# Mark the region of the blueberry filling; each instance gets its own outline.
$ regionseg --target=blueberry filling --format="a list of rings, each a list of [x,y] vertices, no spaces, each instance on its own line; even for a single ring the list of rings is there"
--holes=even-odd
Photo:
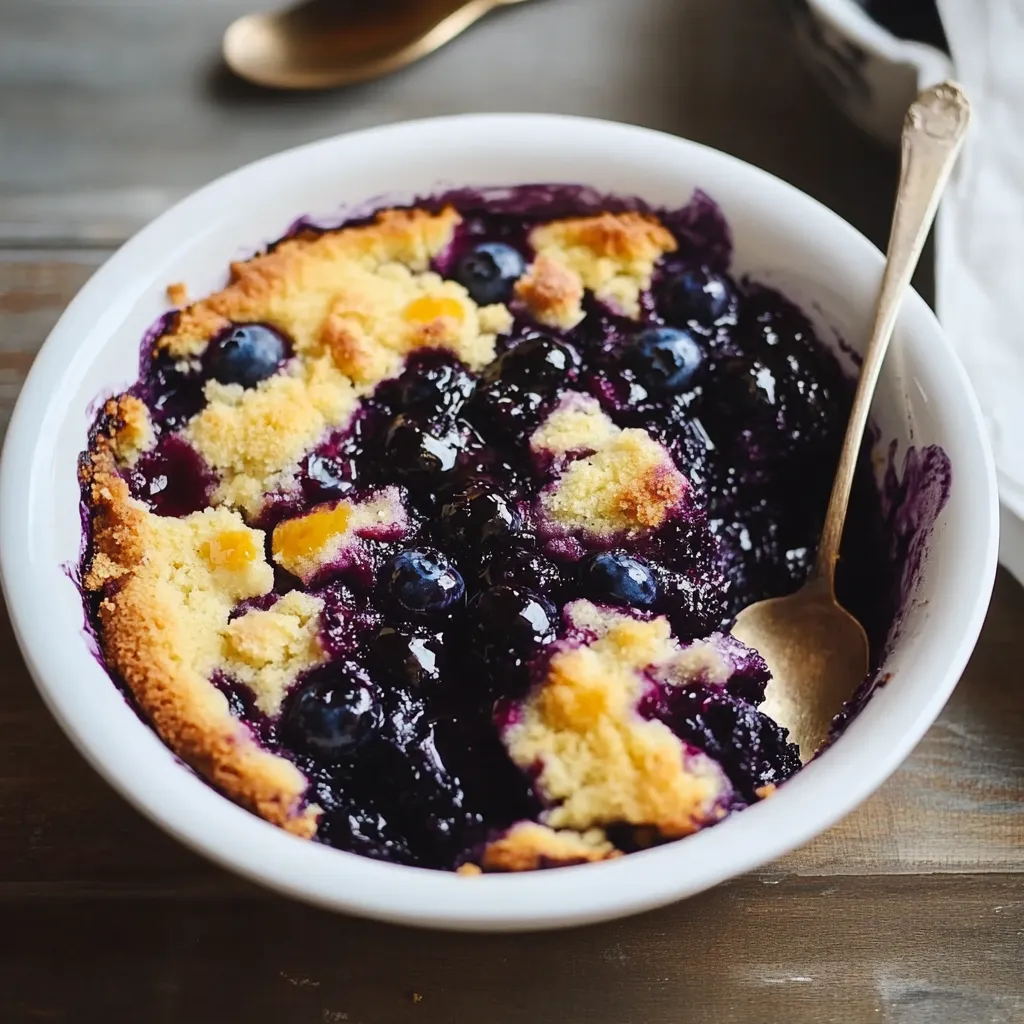
[[[179,517],[208,507],[215,483],[214,477],[194,449],[174,434],[162,438],[155,448],[143,454],[129,473],[129,483],[134,496],[145,502],[159,515]]]
[[[565,604],[583,599],[643,618],[665,616],[681,644],[725,630],[738,610],[754,600],[798,588],[811,565],[852,390],[836,361],[817,340],[805,315],[776,292],[731,278],[720,255],[729,250],[719,220],[696,208],[662,217],[676,232],[681,250],[642,298],[639,323],[587,296],[584,321],[570,331],[545,329],[521,314],[490,365],[477,373],[444,351],[425,349],[410,355],[400,376],[376,387],[349,428],[321,440],[300,464],[295,487],[257,526],[343,499],[359,502],[383,487],[399,490],[410,520],[402,539],[366,537],[344,571],[317,581],[321,639],[330,661],[295,683],[277,720],[262,719],[231,680],[218,680],[265,747],[292,759],[310,780],[309,801],[323,808],[317,840],[380,860],[449,869],[520,819],[536,819],[542,809],[532,778],[514,766],[501,742],[502,717],[537,684],[549,656],[567,639]],[[553,471],[532,453],[529,438],[569,391],[594,397],[617,428],[641,428],[663,446],[690,483],[686,510],[654,529],[614,540],[553,536],[538,519],[537,502]],[[203,407],[203,385],[210,379],[251,388],[283,369],[292,341],[263,324],[237,324],[218,338],[199,365],[187,370],[154,359],[137,391],[151,409],[160,440],[126,475],[133,494],[159,514],[177,516],[209,506],[217,482],[193,449],[175,434]],[[728,685],[654,686],[638,708],[642,716],[664,722],[688,747],[713,757],[732,782],[736,807],[755,801],[799,768],[799,757],[780,728],[758,710],[768,675],[756,654],[740,651]],[[524,269],[529,225],[543,214],[470,205],[443,272],[463,283],[476,303],[508,302]],[[846,606],[871,625],[876,652],[892,620],[892,579],[879,501],[869,473],[860,474],[839,585]],[[609,834],[624,851],[658,840],[646,832],[609,822]],[[280,571],[274,595],[301,588],[298,579]],[[561,214],[594,212],[570,203]]]

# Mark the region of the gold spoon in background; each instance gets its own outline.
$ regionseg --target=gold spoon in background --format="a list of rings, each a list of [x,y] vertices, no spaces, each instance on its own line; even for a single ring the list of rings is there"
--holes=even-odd
[[[970,106],[959,85],[946,82],[921,92],[909,109],[903,129],[901,171],[885,267],[871,337],[866,350],[814,566],[806,584],[793,595],[757,602],[740,612],[732,632],[739,640],[761,652],[773,674],[762,710],[788,729],[806,763],[826,740],[833,720],[869,671],[869,643],[863,628],[835,599],[834,574],[854,475],[874,391],[903,297],[921,253],[941,195],[962,144],[969,120]]]
[[[437,50],[493,9],[518,3],[523,0],[327,0],[307,0],[283,11],[248,14],[234,21],[225,32],[222,48],[225,61],[236,74],[257,84],[278,89],[324,89],[368,80],[397,70]]]

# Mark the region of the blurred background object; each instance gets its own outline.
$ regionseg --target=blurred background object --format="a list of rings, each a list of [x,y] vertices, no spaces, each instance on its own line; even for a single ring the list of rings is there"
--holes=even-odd
[[[905,112],[919,89],[951,77],[953,71],[940,18],[934,0],[782,0],[795,32],[799,50],[820,83],[852,121],[881,142],[897,146]]]
[[[439,49],[496,7],[515,5],[523,0],[379,0],[374,4],[355,0],[306,0],[290,8],[244,15],[231,24],[224,35],[223,52],[227,65],[244,79],[269,87],[292,89],[330,88],[368,80],[393,72]]]

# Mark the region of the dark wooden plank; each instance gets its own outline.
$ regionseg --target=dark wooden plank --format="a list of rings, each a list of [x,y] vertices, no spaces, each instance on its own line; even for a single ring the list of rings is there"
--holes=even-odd
[[[117,243],[187,191],[242,163],[289,146],[355,128],[436,114],[502,110],[558,111],[629,121],[694,138],[764,166],[817,196],[880,242],[886,237],[887,201],[896,180],[895,156],[866,141],[837,113],[797,60],[778,5],[760,0],[541,0],[491,16],[440,54],[387,80],[336,92],[310,95],[275,94],[247,87],[220,71],[217,54],[221,32],[235,15],[271,3],[246,0],[111,3],[100,0],[4,0],[0,13],[0,242]]]
[[[27,251],[0,253],[0,443],[3,438],[13,406],[36,353],[65,306],[107,255],[104,251],[89,250],[43,253]]]
[[[144,904],[130,900],[42,900],[3,905],[0,935],[0,1019],[11,1024],[36,1020],[216,1024],[226,1021],[308,1024],[486,1021],[647,1024],[654,1021],[820,1024],[883,1020],[892,1024],[1011,1024],[1024,1016],[1019,960],[1024,909],[1019,878],[992,875],[964,884],[956,877],[793,879],[774,885],[744,879],[662,912],[586,930],[530,936],[468,936],[427,934],[344,919],[276,899],[259,902],[207,898]]]

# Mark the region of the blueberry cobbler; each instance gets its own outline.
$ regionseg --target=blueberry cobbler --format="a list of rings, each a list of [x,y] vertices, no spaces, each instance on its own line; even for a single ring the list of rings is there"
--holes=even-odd
[[[89,542],[81,571],[87,606],[107,667],[143,716],[176,754],[232,800],[292,833],[376,859],[472,874],[597,861],[688,835],[772,794],[802,763],[784,730],[758,710],[769,678],[763,659],[728,635],[735,612],[756,599],[797,589],[812,561],[852,389],[802,313],[775,290],[729,275],[729,233],[715,205],[699,192],[683,210],[661,211],[576,190],[534,187],[486,195],[460,192],[320,230],[303,224],[264,253],[234,265],[224,290],[195,302],[172,286],[173,311],[145,343],[140,382],[102,407],[80,466]],[[839,583],[845,602],[880,638],[892,618],[881,505],[869,473],[856,496]]]

